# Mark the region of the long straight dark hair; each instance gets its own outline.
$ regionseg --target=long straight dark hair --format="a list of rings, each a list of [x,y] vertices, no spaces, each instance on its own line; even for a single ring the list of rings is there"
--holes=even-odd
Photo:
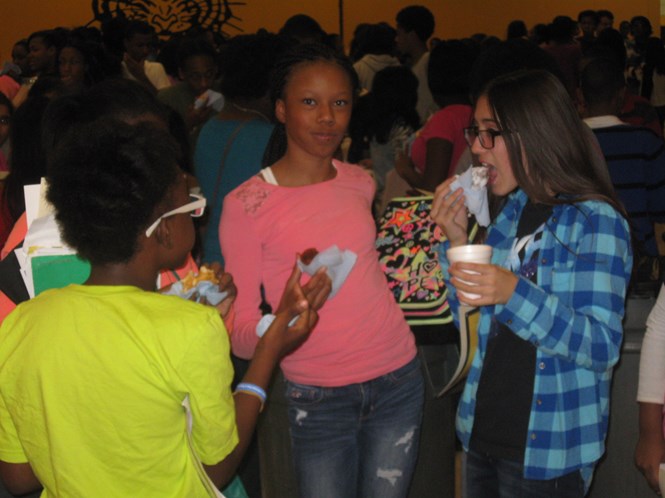
[[[522,70],[493,79],[481,94],[486,97],[499,126],[503,131],[513,173],[519,185],[532,201],[550,205],[579,202],[592,199],[607,202],[627,218],[625,210],[614,190],[604,158],[589,128],[580,118],[566,89],[554,75],[542,70]]]

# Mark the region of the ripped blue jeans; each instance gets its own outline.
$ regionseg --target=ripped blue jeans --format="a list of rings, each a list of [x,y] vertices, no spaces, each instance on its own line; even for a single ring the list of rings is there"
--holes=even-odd
[[[310,386],[287,382],[286,392],[293,457],[301,498],[403,498],[407,496],[417,457],[424,398],[424,383],[419,361],[417,357],[406,365],[390,373],[366,382],[333,388]]]

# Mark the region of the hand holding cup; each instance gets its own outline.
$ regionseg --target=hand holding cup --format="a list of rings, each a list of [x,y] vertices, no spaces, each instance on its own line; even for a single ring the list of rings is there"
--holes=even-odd
[[[490,264],[492,253],[492,247],[488,245],[471,244],[454,247],[447,250],[447,256],[450,263],[453,264],[459,262],[466,262],[486,264]],[[460,299],[479,299],[481,295],[460,291],[458,291]],[[459,280],[468,285],[475,285],[470,282],[460,279]],[[476,274],[478,273],[467,270],[463,270],[469,274]]]
[[[506,304],[514,293],[520,279],[518,275],[500,265],[490,264],[492,248],[488,246],[483,249],[462,249],[464,248],[481,248],[480,244],[454,247],[448,250],[447,254],[451,265],[449,269],[452,284],[457,288],[460,301],[473,306],[479,306],[499,304]]]

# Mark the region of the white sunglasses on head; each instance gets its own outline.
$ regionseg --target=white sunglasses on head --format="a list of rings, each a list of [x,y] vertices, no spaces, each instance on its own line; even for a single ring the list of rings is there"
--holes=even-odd
[[[190,194],[189,195],[191,202],[163,214],[152,224],[148,228],[145,233],[146,237],[150,237],[160,223],[162,219],[181,213],[189,213],[193,217],[199,217],[203,215],[206,205],[206,200],[203,196],[196,194]]]

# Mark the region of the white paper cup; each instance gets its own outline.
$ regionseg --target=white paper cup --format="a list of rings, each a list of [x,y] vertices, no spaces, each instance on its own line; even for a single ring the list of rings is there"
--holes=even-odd
[[[466,245],[454,247],[447,250],[447,258],[451,264],[458,262],[468,262],[486,264],[491,263],[492,247],[488,245],[472,244],[470,245]],[[480,297],[479,295],[461,291],[458,291],[460,298],[472,299],[476,299]],[[465,270],[466,273],[472,274],[476,274],[475,272],[467,271]],[[469,282],[459,280],[467,284],[474,285]]]

